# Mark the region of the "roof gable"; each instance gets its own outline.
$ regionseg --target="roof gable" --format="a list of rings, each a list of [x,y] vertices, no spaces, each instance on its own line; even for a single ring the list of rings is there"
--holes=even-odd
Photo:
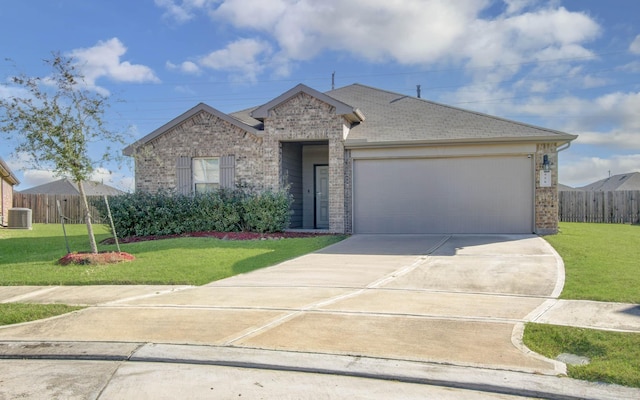
[[[364,117],[358,109],[334,98],[302,84],[298,84],[298,85],[265,104],[256,108],[250,112],[250,116],[255,119],[262,121],[269,116],[269,111],[301,93],[304,93],[317,99],[334,107],[336,115],[342,115],[352,122],[359,122],[365,119]]]
[[[123,154],[128,156],[132,155],[136,147],[147,143],[179,125],[195,115],[203,111],[215,116],[245,131],[259,136],[260,131],[253,126],[247,124],[231,116],[203,103],[199,103],[199,104],[150,133],[139,140],[135,143],[126,147],[123,151]]]

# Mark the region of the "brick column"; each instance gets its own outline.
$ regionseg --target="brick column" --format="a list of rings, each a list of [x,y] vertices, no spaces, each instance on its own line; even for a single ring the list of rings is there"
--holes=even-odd
[[[552,234],[556,234],[558,230],[559,215],[558,210],[558,168],[557,147],[556,143],[549,143],[547,144],[538,144],[535,156],[535,232],[542,235]],[[540,173],[542,166],[544,155],[547,155],[550,163],[550,169],[552,177],[551,183],[551,187],[540,187]]]

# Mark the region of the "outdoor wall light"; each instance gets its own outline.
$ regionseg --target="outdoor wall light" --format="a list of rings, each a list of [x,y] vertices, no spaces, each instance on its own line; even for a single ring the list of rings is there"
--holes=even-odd
[[[548,155],[544,154],[546,155],[543,155],[543,159],[542,168],[545,172],[549,172],[550,170],[550,164]]]

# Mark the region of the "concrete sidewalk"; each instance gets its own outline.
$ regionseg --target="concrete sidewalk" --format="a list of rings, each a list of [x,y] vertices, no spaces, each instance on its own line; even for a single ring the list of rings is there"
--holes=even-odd
[[[581,383],[555,377],[565,372],[565,364],[533,354],[521,344],[522,327],[526,321],[640,332],[640,313],[637,305],[556,300],[563,283],[564,273],[561,259],[543,239],[530,235],[457,236],[425,235],[358,235],[320,251],[270,267],[201,286],[0,287],[0,302],[59,303],[89,305],[87,309],[50,319],[0,328],[0,358],[119,360],[118,373],[143,368],[153,376],[154,366],[138,364],[158,361],[173,362],[179,370],[192,363],[219,368],[255,367],[266,370],[345,375],[357,379],[393,379],[408,383],[428,383],[474,390],[483,390],[467,376],[480,376],[487,390],[553,398],[571,398],[568,387],[577,399]],[[372,370],[344,371],[343,360],[380,360],[403,366],[394,374]],[[409,365],[458,371],[442,379],[430,368],[428,377],[410,371]],[[632,399],[640,397],[638,390],[607,386],[600,398],[609,398],[606,393],[633,393]],[[511,389],[504,377],[517,376],[520,393]],[[316,364],[317,358],[341,360],[331,364]],[[118,382],[135,382],[120,376]],[[21,368],[38,367],[27,362]]]
[[[0,286],[0,303],[18,302],[44,304],[62,304],[86,306],[105,306],[138,302],[160,295],[178,292],[196,287],[183,285],[171,286],[149,285],[101,285],[99,286]],[[531,322],[624,332],[640,332],[640,304],[601,302],[594,301],[547,299],[539,309],[522,322]],[[446,300],[435,304],[446,308],[458,298],[447,293],[435,292],[428,295]],[[183,295],[179,305],[184,305],[203,295],[202,293],[190,293]],[[256,306],[260,306],[262,298],[251,295],[255,293],[253,288],[246,290],[246,300],[253,299]],[[290,291],[280,299],[284,302],[278,306],[283,307],[289,298],[297,296]],[[468,301],[466,307],[479,307],[478,301],[483,296],[479,296],[472,301]],[[241,291],[235,290],[236,301]],[[216,294],[221,295],[225,289],[221,289]],[[332,293],[341,293],[340,289]]]

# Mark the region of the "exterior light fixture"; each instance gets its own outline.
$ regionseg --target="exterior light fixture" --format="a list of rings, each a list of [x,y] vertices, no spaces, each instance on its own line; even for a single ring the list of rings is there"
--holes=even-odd
[[[550,171],[550,164],[548,155],[544,154],[546,155],[543,155],[543,160],[542,167],[543,171],[548,172]]]

